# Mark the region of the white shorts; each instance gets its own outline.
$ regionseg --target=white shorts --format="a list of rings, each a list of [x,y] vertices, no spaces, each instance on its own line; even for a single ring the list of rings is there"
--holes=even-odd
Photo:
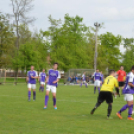
[[[41,85],[45,85],[45,82],[40,82]]]
[[[99,87],[100,87],[100,83],[102,83],[98,80],[95,80],[94,85],[94,86]]]
[[[50,91],[50,89],[52,93],[56,93],[56,87],[51,85],[47,85],[46,87],[46,91]]]
[[[133,101],[133,94],[125,94],[124,96],[124,100],[127,101]]]
[[[36,84],[32,84],[28,83],[28,88],[32,89],[36,89]]]
[[[84,80],[81,82],[86,83],[86,81]]]

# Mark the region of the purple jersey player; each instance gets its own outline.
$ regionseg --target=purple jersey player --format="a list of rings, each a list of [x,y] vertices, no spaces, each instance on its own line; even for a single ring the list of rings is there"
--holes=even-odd
[[[30,71],[29,70],[27,74],[28,88],[28,101],[30,101],[31,93],[31,88],[33,91],[33,100],[37,99],[36,98],[36,90],[35,92],[36,86],[36,78],[38,78],[38,75],[36,71],[34,71],[34,66],[31,66],[31,70]]]
[[[59,80],[61,77],[59,71],[57,70],[58,66],[58,63],[54,63],[53,68],[54,69],[50,69],[48,73],[47,82],[46,91],[45,100],[45,104],[44,109],[48,108],[47,107],[47,105],[49,98],[49,94],[50,90],[51,90],[53,97],[53,103],[54,109],[57,109],[56,104],[56,90],[57,84]]]
[[[39,77],[38,81],[40,82],[40,86],[39,91],[42,91],[43,93],[44,89],[45,81],[46,77],[45,70],[44,68],[40,74],[39,73]]]
[[[82,76],[82,81],[80,85],[81,88],[82,86],[83,82],[84,83],[86,88],[87,86],[86,78],[85,71]]]
[[[101,78],[101,74],[98,69],[97,69],[94,75],[94,95],[96,91],[96,87],[98,87],[98,91],[100,92]]]
[[[128,109],[128,120],[134,120],[131,116],[132,115],[133,107],[133,101],[134,87],[134,66],[132,66],[130,74],[129,72],[126,78],[126,82],[125,86],[123,90],[124,98],[127,103],[127,104],[122,107],[118,112],[118,113],[115,114],[118,116],[121,120],[122,118],[121,113],[127,109]]]

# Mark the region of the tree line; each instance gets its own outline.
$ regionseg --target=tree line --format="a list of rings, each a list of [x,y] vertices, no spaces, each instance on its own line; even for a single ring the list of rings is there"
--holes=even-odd
[[[15,11],[15,3],[12,4],[14,10],[13,15],[8,15],[4,13],[0,12],[0,68],[13,69],[17,71],[18,69],[25,70],[29,70],[30,65],[34,65],[37,70],[41,70],[43,68],[50,68],[53,62],[59,62],[59,69],[66,71],[73,68],[85,68],[94,69],[94,62],[95,40],[95,28],[90,26],[86,26],[83,22],[83,18],[77,15],[73,17],[66,13],[63,20],[58,19],[58,20],[54,19],[51,15],[48,17],[50,25],[46,31],[41,30],[38,32],[34,31],[30,31],[29,27],[29,23],[33,22],[35,20],[32,18],[26,19],[25,14],[32,9],[26,7],[26,1],[28,6],[30,8],[29,4],[31,4],[32,0],[23,0],[25,3],[21,3],[20,11]],[[107,31],[106,33],[98,35],[98,50],[97,57],[98,55],[97,62],[97,68],[103,71],[110,69],[114,69],[118,70],[120,65],[124,65],[126,71],[128,71],[133,64],[134,48],[134,38],[124,38],[120,35],[115,35]],[[120,50],[120,45],[122,44],[126,50],[125,53],[122,54]],[[15,24],[12,24],[10,20],[15,18]],[[19,19],[19,14],[22,19]],[[10,0],[13,2],[15,0]],[[24,6],[26,9],[24,10]]]

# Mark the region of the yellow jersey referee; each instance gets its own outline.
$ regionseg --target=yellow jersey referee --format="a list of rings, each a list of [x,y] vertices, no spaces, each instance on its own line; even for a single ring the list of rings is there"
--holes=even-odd
[[[105,101],[106,101],[108,105],[108,109],[107,118],[109,119],[112,109],[113,97],[113,89],[116,88],[117,93],[119,93],[118,82],[116,78],[115,77],[116,73],[115,75],[115,70],[110,70],[109,73],[109,75],[105,80],[101,88],[100,93],[98,97],[97,103],[96,104],[94,108],[92,109],[91,114],[93,114],[97,108],[98,107]]]

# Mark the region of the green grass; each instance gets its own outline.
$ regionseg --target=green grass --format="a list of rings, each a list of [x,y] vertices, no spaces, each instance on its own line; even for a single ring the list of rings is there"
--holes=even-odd
[[[113,120],[106,120],[107,108],[107,104],[104,102],[96,111],[94,115],[89,114],[91,110],[94,106],[97,98],[97,94],[93,95],[93,87],[85,88],[84,85],[81,89],[79,86],[59,86],[57,90],[57,105],[58,109],[54,111],[52,104],[52,95],[50,94],[48,105],[48,107],[45,111],[43,108],[44,104],[44,99],[45,93],[39,93],[37,87],[37,99],[34,103],[33,101],[29,102],[27,100],[27,86],[24,84],[20,84],[16,86],[12,84],[5,85],[0,85],[0,134],[133,134],[134,125],[134,121],[127,121],[127,110],[122,114],[123,118],[122,120],[118,119],[115,114],[125,103],[122,95],[120,98],[114,99],[113,108],[112,114]]]

